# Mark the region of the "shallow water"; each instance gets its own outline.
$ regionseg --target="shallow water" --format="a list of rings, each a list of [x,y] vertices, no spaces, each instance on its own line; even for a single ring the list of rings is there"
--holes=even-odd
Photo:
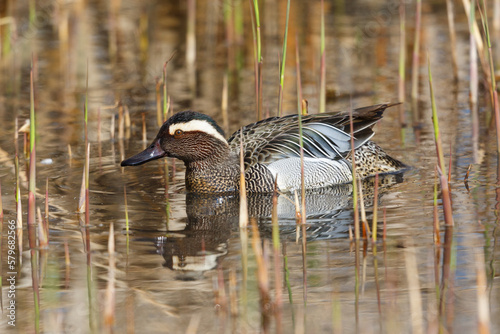
[[[167,177],[164,159],[134,168],[120,168],[120,161],[142,150],[142,116],[144,112],[149,141],[157,132],[155,79],[162,77],[163,64],[176,49],[177,53],[168,65],[168,90],[174,112],[189,108],[209,114],[222,124],[221,105],[224,77],[228,74],[228,134],[255,120],[253,44],[248,2],[232,1],[230,9],[242,8],[243,38],[227,37],[223,2],[196,2],[196,59],[194,67],[186,61],[187,6],[184,2],[162,3],[123,0],[119,7],[98,2],[37,2],[38,20],[29,27],[27,4],[17,3],[1,16],[13,15],[19,31],[9,53],[3,43],[0,84],[0,176],[4,214],[2,240],[3,306],[9,305],[6,255],[8,222],[15,220],[14,118],[18,117],[20,126],[29,116],[29,73],[32,53],[36,58],[35,88],[37,139],[37,205],[44,211],[45,183],[48,179],[50,232],[48,249],[38,252],[40,277],[40,329],[45,332],[101,332],[106,329],[105,305],[114,300],[114,331],[119,332],[185,332],[193,329],[205,333],[261,331],[263,325],[257,278],[257,261],[250,241],[246,271],[239,227],[239,200],[237,196],[197,196],[185,194],[182,163],[169,159]],[[280,252],[286,255],[292,301],[284,287],[281,321],[272,316],[269,325],[273,330],[281,322],[284,332],[399,332],[415,331],[415,315],[408,277],[418,276],[423,330],[435,332],[438,324],[435,272],[451,267],[442,324],[447,331],[477,332],[477,255],[484,256],[492,331],[499,327],[497,237],[497,161],[493,131],[485,125],[491,114],[488,92],[480,92],[480,151],[483,159],[472,167],[467,190],[463,181],[469,164],[473,164],[469,102],[468,29],[462,6],[456,3],[457,44],[459,81],[453,80],[445,5],[440,3],[424,3],[423,14],[419,109],[415,127],[400,128],[398,106],[387,110],[373,137],[388,153],[412,167],[402,177],[388,179],[378,198],[379,241],[383,235],[382,218],[385,209],[387,227],[385,243],[359,245],[360,252],[349,239],[349,228],[353,228],[352,189],[350,185],[307,194],[307,250],[304,258],[301,241],[297,243],[293,205],[283,196],[279,197]],[[398,100],[399,17],[397,4],[382,1],[326,2],[326,51],[327,109],[333,111]],[[292,2],[285,80],[284,109],[287,114],[296,112],[295,34],[299,41],[303,92],[312,114],[318,110],[320,47],[320,1]],[[451,151],[451,183],[455,227],[447,247],[433,246],[433,196],[436,160],[427,75],[427,51],[431,63],[446,165]],[[261,6],[263,41],[263,114],[276,115],[279,83],[278,64],[286,12],[285,1],[265,1]],[[34,332],[35,318],[27,226],[27,162],[21,154],[20,169],[24,232],[23,253],[16,269],[16,327],[9,326],[6,311],[1,318],[0,328],[21,332]],[[84,216],[76,213],[85,155],[83,110],[88,62],[88,78],[90,162],[90,227],[84,227]],[[261,236],[271,252],[271,202],[270,196],[250,196],[249,215],[257,219]],[[415,3],[407,2],[407,101],[410,95]],[[129,110],[131,125],[120,139],[117,101]],[[114,223],[116,271],[110,270],[108,244],[110,223]],[[373,218],[373,188],[370,184],[364,186],[368,222]],[[407,121],[411,126],[414,115],[408,102],[403,105]],[[271,299],[275,299],[273,260],[271,255]],[[439,215],[444,242],[444,220],[439,199]],[[114,298],[106,299],[110,290],[109,281],[114,288]],[[450,264],[441,263],[451,253]],[[303,286],[305,260],[307,284]],[[130,226],[126,234],[126,210]],[[438,249],[439,265],[434,262]]]

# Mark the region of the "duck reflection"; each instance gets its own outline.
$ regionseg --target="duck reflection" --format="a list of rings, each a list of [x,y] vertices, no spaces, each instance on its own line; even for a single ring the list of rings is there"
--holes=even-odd
[[[238,233],[239,225],[239,198],[238,194],[223,195],[219,194],[215,195],[190,193],[186,195],[187,224],[184,230],[163,236],[156,239],[157,252],[163,256],[165,260],[164,266],[177,271],[200,273],[215,268],[228,252],[228,241],[232,233]],[[308,242],[316,240],[338,238],[348,238],[349,227],[353,220],[352,189],[352,184],[345,184],[306,192],[306,210],[307,224],[306,231]],[[271,238],[271,228],[272,194],[249,194],[248,201],[249,217],[256,218],[259,223],[259,229],[263,238]],[[295,240],[296,226],[296,219],[294,199],[292,194],[280,194],[278,198],[278,220],[280,227],[280,236],[282,240]],[[362,181],[365,206],[367,210],[367,214],[371,214],[370,209],[374,200],[374,178]],[[382,176],[379,181],[379,198],[394,184],[402,182],[403,178],[401,174]]]

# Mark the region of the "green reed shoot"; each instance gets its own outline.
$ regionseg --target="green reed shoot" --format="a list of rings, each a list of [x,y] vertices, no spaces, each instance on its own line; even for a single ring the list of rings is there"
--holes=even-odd
[[[85,224],[88,226],[90,222],[89,211],[90,204],[89,193],[89,180],[90,158],[90,144],[88,141],[88,59],[87,64],[86,87],[85,102],[84,108],[85,128],[85,145],[86,149],[85,164],[85,218]]]
[[[237,281],[236,270],[232,268],[229,271],[229,282],[228,286],[229,288],[229,292],[230,310],[232,318],[235,319],[238,315],[238,306],[237,285]]]
[[[278,219],[278,199],[277,178],[275,181],[272,201],[273,205],[272,210],[272,228],[273,250],[274,269],[275,295],[275,309],[277,332],[280,333],[282,329],[281,326],[282,295],[282,273],[280,257],[280,233]]]
[[[264,323],[267,316],[267,310],[271,300],[270,297],[269,270],[268,256],[267,245],[268,245],[267,240],[261,242],[260,234],[257,226],[257,222],[255,218],[251,218],[252,234],[252,247],[254,251],[257,267],[257,280],[259,289],[261,312],[263,319],[263,323],[265,327]]]
[[[293,297],[291,285],[290,280],[290,271],[288,265],[288,257],[286,253],[286,243],[283,243],[283,260],[285,275],[285,282],[287,289],[290,306],[291,304],[292,306],[291,308],[292,322],[295,328],[295,319],[293,305]]]
[[[278,112],[279,116],[282,116],[284,85],[285,68],[286,62],[287,41],[288,33],[289,16],[290,8],[290,0],[288,0],[287,3],[286,19],[285,28],[284,38],[283,42],[282,55],[280,66],[280,84],[279,91]]]
[[[324,8],[324,0],[321,0],[321,30],[320,55],[321,59],[320,70],[320,85],[319,108],[319,112],[323,114],[326,110],[326,65],[325,42],[325,22],[324,15],[325,17]]]
[[[437,173],[437,169],[436,167],[435,174],[434,187],[433,208],[433,220],[434,224],[433,228],[434,232],[434,243],[436,244],[440,244],[440,233],[439,226],[438,205],[438,182]]]
[[[430,92],[432,109],[432,117],[434,128],[434,134],[437,154],[438,158],[438,162],[441,184],[442,200],[445,217],[445,221],[447,225],[454,225],[452,212],[451,201],[448,183],[446,177],[443,173],[446,171],[445,166],[444,157],[439,129],[437,110],[434,94],[432,77],[430,60],[428,55],[428,72]]]
[[[36,1],[34,0],[29,0],[29,18],[30,28],[34,28],[33,25],[35,24],[36,16]]]
[[[10,54],[11,50],[11,30],[15,22],[13,17],[2,17],[4,18],[0,18],[0,27],[4,25],[5,25],[5,29],[3,31],[2,42],[0,46],[1,47],[0,54],[1,57],[6,57]]]
[[[38,254],[36,248],[36,223],[35,219],[36,193],[36,136],[34,98],[34,81],[33,72],[34,64],[32,61],[32,66],[30,74],[30,149],[29,172],[28,212],[28,234],[31,258],[31,265],[32,283],[34,299],[35,315],[35,332],[39,333],[39,322],[40,320],[39,305],[38,268]]]

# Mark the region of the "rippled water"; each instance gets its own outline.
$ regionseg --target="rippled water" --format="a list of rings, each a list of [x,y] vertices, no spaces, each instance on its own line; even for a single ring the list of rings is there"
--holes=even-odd
[[[47,332],[102,332],[106,326],[105,309],[109,280],[115,288],[114,331],[182,333],[194,328],[201,332],[259,332],[262,325],[254,250],[248,245],[248,271],[244,270],[239,224],[239,200],[237,196],[198,196],[185,193],[183,164],[169,159],[166,177],[164,160],[122,170],[119,161],[142,150],[142,117],[145,113],[148,141],[156,134],[156,80],[162,76],[163,64],[176,49],[177,53],[168,66],[168,90],[174,112],[189,108],[209,114],[222,124],[221,106],[224,78],[228,74],[228,134],[255,120],[253,45],[249,7],[246,1],[196,2],[196,61],[193,69],[186,61],[187,3],[123,1],[119,4],[94,2],[36,2],[38,19],[29,26],[27,4],[8,1],[9,11],[0,6],[0,16],[14,16],[18,29],[10,53],[3,44],[0,85],[0,176],[4,214],[2,257],[4,310],[8,304],[6,223],[15,219],[14,118],[21,124],[29,117],[29,73],[32,54],[36,59],[37,203],[44,212],[45,183],[48,179],[50,233],[48,249],[40,252],[40,330]],[[442,326],[448,331],[477,332],[477,255],[484,256],[492,331],[498,328],[497,237],[497,161],[493,131],[486,124],[492,114],[487,91],[480,94],[480,163],[472,164],[467,191],[463,179],[472,160],[471,117],[469,106],[468,25],[460,3],[455,6],[458,40],[459,81],[453,79],[445,5],[437,3],[424,3],[423,14],[419,109],[415,119],[408,102],[404,104],[407,121],[419,127],[400,128],[398,106],[387,110],[373,137],[388,153],[412,167],[405,175],[386,179],[378,199],[380,226],[384,209],[387,224],[386,241],[374,249],[370,243],[361,244],[358,253],[348,237],[353,224],[352,186],[348,185],[307,195],[306,295],[304,290],[304,259],[301,242],[296,243],[294,207],[283,195],[279,199],[279,221],[282,246],[280,264],[286,255],[290,289],[283,288],[282,331],[317,333],[342,328],[344,332],[408,332],[415,328],[408,277],[418,276],[424,330],[434,332],[438,326],[435,269],[451,268]],[[333,111],[398,100],[399,15],[397,3],[379,1],[325,2],[327,109]],[[284,109],[287,114],[296,112],[295,35],[299,42],[303,92],[312,114],[318,110],[320,51],[320,1],[292,1],[285,80]],[[447,162],[451,151],[451,184],[455,227],[447,252],[433,243],[433,198],[436,160],[427,75],[427,54],[431,62],[443,144]],[[263,37],[263,112],[276,115],[279,83],[278,65],[285,20],[286,2],[266,1],[260,5]],[[24,250],[16,279],[16,327],[12,329],[4,312],[0,328],[33,333],[35,320],[30,255],[25,227]],[[90,165],[90,228],[84,228],[83,216],[76,213],[84,163],[84,131],[83,110],[88,62]],[[249,215],[257,219],[261,236],[271,246],[271,197],[250,196]],[[407,2],[407,101],[410,93],[415,3]],[[241,5],[243,36],[239,39],[224,21],[224,10],[230,8],[237,14]],[[24,226],[27,212],[27,160],[21,157],[21,188]],[[130,112],[131,125],[119,139],[117,100]],[[110,278],[108,241],[111,222],[115,231],[115,278]],[[369,222],[373,212],[373,186],[367,183],[364,189]],[[435,266],[436,251],[451,255],[450,264]],[[275,297],[273,261],[271,256],[271,298]],[[130,233],[126,234],[125,190]],[[444,233],[442,210],[439,206],[441,229]],[[416,266],[411,265],[412,254],[416,254]],[[271,318],[271,328],[278,326],[275,318]]]

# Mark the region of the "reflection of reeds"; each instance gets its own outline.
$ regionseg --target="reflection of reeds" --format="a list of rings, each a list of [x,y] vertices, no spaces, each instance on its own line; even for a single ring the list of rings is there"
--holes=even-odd
[[[273,202],[272,213],[272,228],[273,250],[274,269],[275,297],[275,304],[276,328],[277,333],[282,333],[282,323],[281,319],[282,311],[282,273],[280,253],[280,234],[278,220],[278,200],[277,181],[275,181],[272,204]]]
[[[257,222],[255,218],[251,218],[252,234],[252,247],[254,251],[257,268],[257,280],[260,298],[260,305],[262,321],[263,331],[267,332],[269,328],[269,308],[271,304],[269,276],[269,248],[267,240],[265,239],[261,242],[260,234],[257,226]]]
[[[436,166],[435,175],[434,189],[433,206],[434,210],[433,211],[433,219],[434,243],[438,245],[440,244],[439,216],[438,211],[438,187],[437,168]]]
[[[113,333],[113,327],[115,320],[115,271],[116,267],[115,262],[115,248],[114,225],[112,221],[109,228],[108,249],[109,262],[108,273],[108,278],[106,290],[105,294],[104,307],[104,326],[108,333]]]
[[[410,310],[412,326],[412,332],[416,334],[423,333],[423,323],[422,304],[422,300],[420,292],[420,287],[417,264],[415,252],[415,248],[407,248],[405,251],[405,257],[406,271],[408,283],[408,287],[410,300]]]
[[[490,312],[489,307],[488,286],[486,276],[484,253],[481,248],[481,251],[476,252],[475,257],[476,270],[477,290],[477,300],[478,322],[477,332],[483,334],[490,333]]]

